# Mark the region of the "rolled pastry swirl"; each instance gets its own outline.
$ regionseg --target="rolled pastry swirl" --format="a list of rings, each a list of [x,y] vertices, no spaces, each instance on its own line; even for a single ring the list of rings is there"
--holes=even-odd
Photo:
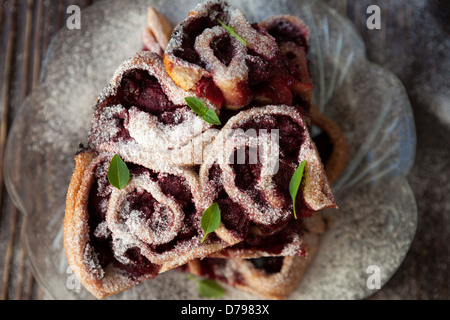
[[[176,83],[185,90],[196,90],[198,95],[203,96],[221,108],[222,104],[226,109],[239,110],[247,106],[252,101],[266,105],[275,104],[281,104],[292,105],[296,95],[311,91],[312,83],[302,83],[296,72],[290,65],[288,60],[278,46],[276,39],[257,23],[251,24],[240,10],[233,9],[224,1],[209,1],[200,4],[190,12],[189,16],[176,27],[164,54],[164,63],[169,74]],[[232,28],[239,38],[229,33],[222,24]],[[306,44],[308,39],[304,38]]]
[[[168,161],[181,165],[190,165],[200,161],[202,155],[195,152],[202,152],[198,145],[208,142],[211,137],[201,134],[213,126],[200,119],[188,106],[184,98],[196,95],[195,93],[182,90],[174,83],[165,70],[162,60],[155,52],[141,52],[127,60],[118,68],[110,82],[103,90],[96,104],[89,139],[90,148],[121,154],[121,156],[145,161],[156,154]],[[212,105],[208,104],[209,108],[217,112],[217,108]]]
[[[224,259],[223,257],[215,258],[196,259],[181,267],[177,270],[184,272],[188,272],[195,275],[212,279],[258,296],[264,298],[279,300],[286,299],[298,286],[303,277],[305,272],[316,254],[319,244],[320,235],[325,231],[325,224],[323,218],[318,214],[311,217],[302,219],[302,229],[304,232],[304,239],[306,251],[305,255],[299,256],[288,256],[260,257],[251,259],[239,258]]]
[[[297,287],[303,278],[304,274],[316,255],[321,235],[325,232],[327,223],[322,214],[318,212],[310,217],[303,217],[300,221],[300,227],[302,234],[304,254],[297,256],[263,256],[269,252],[273,254],[273,250],[267,250],[269,243],[276,239],[264,238],[267,247],[256,252],[254,243],[250,245],[247,241],[225,249],[201,260],[197,259],[179,268],[178,270],[218,281],[263,298],[280,300],[288,298]],[[347,164],[348,158],[348,145],[344,134],[338,126],[312,106],[310,114],[312,124],[323,130],[323,134],[317,139],[327,142],[319,142],[323,150],[320,154],[324,163],[329,183],[335,182]],[[249,246],[253,246],[253,250],[248,250]],[[246,246],[246,250],[241,249]]]
[[[288,62],[291,71],[297,81],[293,82],[292,89],[296,96],[294,103],[300,104],[304,111],[311,105],[312,99],[312,78],[309,69],[307,55],[309,51],[309,45],[310,31],[301,18],[291,15],[274,15],[266,19],[260,23],[261,27],[267,30],[270,35],[273,36],[280,50]]]
[[[296,201],[296,212],[299,217],[305,217],[323,209],[337,207],[320,159],[302,116],[295,108],[286,106],[266,106],[243,111],[229,120],[210,147],[199,174],[203,197],[200,207],[205,208],[217,201],[222,213],[222,224],[215,233],[228,243],[236,242],[240,243],[223,251],[223,255],[231,257],[235,256],[244,257],[283,255],[300,255],[304,253],[301,227],[294,218],[292,200],[289,191],[289,181],[296,169],[303,160],[307,161],[303,179]],[[278,139],[272,139],[274,132],[280,134]]]
[[[158,274],[182,265],[195,258],[202,258],[229,245],[217,237],[211,236],[203,244],[201,241],[203,234],[200,224],[199,200],[201,196],[198,177],[193,171],[156,162],[149,168],[127,162],[131,175],[131,180],[123,190],[115,189],[108,181],[107,174],[112,155],[108,153],[99,153],[91,151],[78,154],[76,158],[76,168],[68,191],[66,208],[64,238],[66,253],[73,270],[85,287],[98,298],[104,298],[127,289],[145,280],[155,278]]]
[[[199,5],[176,29],[166,49],[164,60],[155,53],[141,52],[124,62],[118,69],[96,103],[88,145],[76,158],[76,166],[67,197],[64,237],[66,251],[71,267],[86,288],[100,299],[115,294],[166,271],[205,257],[257,258],[278,256],[291,265],[297,258],[307,256],[311,239],[303,224],[293,218],[293,209],[288,188],[293,172],[304,159],[308,162],[296,203],[296,212],[302,220],[325,208],[336,207],[323,167],[308,132],[311,83],[306,63],[308,33],[306,27],[296,20],[277,17],[277,23],[269,19],[261,25],[248,23],[241,11],[231,9],[224,1],[212,1]],[[110,185],[107,178],[108,164],[115,153],[127,163],[132,178],[124,189],[119,190]],[[225,125],[220,131],[207,123],[187,106],[185,97],[202,96],[207,106],[218,114]],[[199,223],[202,215],[213,202],[219,203],[222,214],[221,226],[202,243],[203,231]],[[228,33],[218,20],[232,27],[244,40],[246,44]],[[198,173],[194,171],[197,158],[203,162]],[[254,156],[254,150],[258,151],[255,163],[245,163]],[[278,130],[279,138],[274,144],[272,132]],[[220,113],[222,104],[228,111],[224,117]],[[245,261],[247,275],[251,273],[249,261]],[[254,288],[257,284],[248,278],[247,283]],[[283,28],[285,20],[290,27]],[[225,160],[235,158],[235,163]]]

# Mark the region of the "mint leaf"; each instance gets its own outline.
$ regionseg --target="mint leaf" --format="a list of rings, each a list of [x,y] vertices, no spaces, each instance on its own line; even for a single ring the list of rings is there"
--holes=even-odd
[[[216,281],[208,279],[203,280],[199,281],[198,285],[198,289],[199,293],[202,297],[209,298],[219,298],[224,296],[225,295],[225,291]]]
[[[202,243],[204,242],[208,234],[213,232],[220,226],[221,220],[221,214],[220,209],[218,203],[214,203],[207,209],[206,209],[201,219],[201,226],[204,231],[204,236],[201,242]]]
[[[219,118],[216,113],[212,110],[208,109],[206,113],[203,116],[203,120],[208,123],[210,124],[217,125],[221,125],[221,122]]]
[[[217,19],[220,24],[233,36],[235,37],[246,46],[247,46],[247,44],[245,40],[240,37],[240,36],[236,34],[233,27],[225,25],[220,19]]]
[[[109,182],[115,187],[119,189],[123,189],[128,183],[130,179],[130,172],[125,162],[116,154],[112,159],[110,163],[109,169],[107,175]]]
[[[189,107],[197,114],[202,117],[207,111],[208,109],[203,102],[203,101],[197,98],[193,97],[186,97],[185,100]]]
[[[290,194],[292,198],[293,202],[293,206],[294,216],[296,220],[297,218],[295,206],[295,202],[299,188],[300,187],[303,176],[304,170],[306,165],[306,161],[303,161],[294,173],[290,181],[289,188]]]
[[[188,279],[195,281],[198,283],[198,290],[200,295],[205,298],[219,298],[224,296],[225,295],[225,291],[216,281],[208,279],[203,280],[199,280],[192,275],[187,275]]]
[[[187,104],[192,110],[194,112],[201,117],[202,117],[204,121],[210,124],[215,125],[220,125],[221,123],[218,116],[217,115],[213,110],[208,109],[205,105],[203,101],[195,97],[186,97],[185,100]]]

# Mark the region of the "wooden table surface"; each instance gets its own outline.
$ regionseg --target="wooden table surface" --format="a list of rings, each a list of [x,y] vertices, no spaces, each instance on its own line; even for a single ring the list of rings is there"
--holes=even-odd
[[[450,10],[436,0],[326,0],[330,5],[353,22],[366,42],[368,58],[394,72],[404,84],[412,104],[417,130],[417,151],[416,162],[408,177],[417,200],[419,219],[418,229],[410,251],[399,269],[383,288],[369,299],[448,299],[450,284],[449,272],[450,260],[449,250],[450,222],[450,110]],[[23,231],[24,217],[13,204],[3,182],[3,160],[5,144],[11,124],[23,100],[37,84],[43,58],[51,40],[61,28],[65,28],[68,15],[66,11],[69,5],[77,5],[82,9],[94,2],[87,0],[0,0],[0,81],[1,85],[0,116],[1,125],[0,136],[0,299],[7,300],[44,299],[43,295],[31,272],[21,241]],[[369,5],[377,5],[381,10],[381,29],[370,30],[365,23],[369,16],[366,12]]]

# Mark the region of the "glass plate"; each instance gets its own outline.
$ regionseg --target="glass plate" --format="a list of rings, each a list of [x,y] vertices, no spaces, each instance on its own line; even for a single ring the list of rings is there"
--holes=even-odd
[[[350,164],[333,187],[340,210],[326,213],[333,219],[329,231],[324,235],[317,255],[291,299],[362,299],[371,295],[390,278],[404,259],[415,233],[417,222],[417,211],[414,197],[405,177],[411,168],[415,154],[415,130],[409,102],[403,86],[393,74],[367,61],[363,42],[351,23],[326,5],[317,1],[282,1],[256,0],[229,2],[244,11],[250,21],[259,21],[273,14],[288,13],[301,17],[311,27],[311,49],[309,57],[315,85],[314,98],[315,105],[342,127],[347,137],[351,148]],[[152,4],[175,23],[185,18],[197,2],[192,0],[176,1],[100,1],[81,12],[81,30],[63,29],[55,38],[48,51],[42,71],[40,85],[24,102],[10,132],[5,159],[6,186],[16,205],[27,217],[28,224],[24,240],[34,274],[48,299],[93,299],[91,295],[79,285],[69,267],[63,247],[63,223],[66,191],[74,168],[74,156],[80,143],[86,140],[95,100],[120,63],[141,49],[141,32],[146,24],[146,8]],[[200,299],[195,284],[178,271],[171,271],[109,299]],[[252,299],[258,298],[229,287],[225,299]]]

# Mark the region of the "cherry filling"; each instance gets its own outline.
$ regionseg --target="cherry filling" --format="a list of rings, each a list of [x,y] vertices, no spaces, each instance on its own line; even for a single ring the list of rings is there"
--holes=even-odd
[[[196,209],[195,205],[192,201],[192,194],[180,177],[169,175],[165,176],[159,177],[158,181],[163,193],[177,201],[182,207],[184,214],[183,228],[178,233],[174,239],[168,243],[151,247],[155,252],[162,253],[173,249],[178,242],[188,240],[199,234],[199,230],[196,229]]]
[[[289,175],[292,177],[291,169],[287,169],[292,166],[287,165],[290,163],[294,164],[296,168],[298,165],[298,153],[304,140],[304,133],[302,128],[290,118],[286,116],[278,116],[274,117],[264,117],[252,119],[243,124],[239,127],[245,131],[251,129],[255,129],[256,133],[263,129],[270,133],[273,130],[278,130],[279,134],[279,163],[280,165],[278,170],[274,177],[275,181],[282,181]],[[255,164],[250,163],[249,154],[250,150],[246,150],[246,154],[247,156],[245,164],[234,164],[233,166],[239,180],[238,185],[242,182],[241,186],[243,189],[250,186],[253,179],[258,179],[261,168],[261,163]],[[289,193],[283,193],[289,196]]]
[[[105,190],[104,179],[100,178],[92,185],[89,197],[88,211],[89,213],[89,232],[90,244],[95,252],[97,261],[103,270],[111,264],[117,267],[125,273],[131,280],[143,276],[157,276],[161,267],[152,263],[140,253],[140,248],[131,248],[126,251],[125,255],[133,264],[125,264],[121,262],[116,258],[112,249],[112,236],[106,229],[100,234],[98,230],[100,225],[105,223],[106,211],[105,203],[109,200],[109,192]]]
[[[145,192],[139,192],[135,190],[135,191],[128,196],[128,202],[130,205],[130,210],[138,210],[143,213],[146,219],[150,219],[153,212],[153,208],[156,201],[149,193]]]
[[[284,60],[287,64],[285,68],[295,81],[291,83],[287,83],[294,93],[292,103],[300,109],[308,114],[311,102],[312,86],[311,76],[309,70],[309,63],[307,56],[309,49],[308,39],[309,35],[309,30],[301,20],[291,17],[270,19],[265,20],[262,24],[269,34],[274,38],[284,57]]]
[[[324,132],[322,132],[317,135],[313,137],[312,138],[316,146],[321,159],[324,164],[326,164],[331,155],[333,151],[333,145],[330,140],[330,137]]]
[[[220,107],[222,106],[224,101],[224,97],[222,92],[214,83],[214,82],[211,77],[203,77],[197,85],[196,88],[196,95],[201,98],[201,97],[205,97],[209,100],[216,105]]]
[[[221,212],[221,220],[224,225],[227,229],[232,231],[237,237],[243,238],[248,231],[249,223],[248,217],[242,207],[231,199],[226,192],[223,186],[222,177],[221,179],[222,172],[221,168],[217,165],[213,165],[209,172],[209,180],[213,182],[218,193],[217,202],[219,205]]]
[[[283,158],[287,158],[296,159],[298,151],[304,140],[303,134],[304,136],[303,130],[297,123],[293,122],[290,118],[283,116],[277,118],[277,122],[280,135],[280,145],[281,155]]]
[[[289,65],[289,62],[283,54],[276,47],[276,54],[273,59],[268,60],[249,49],[247,61],[247,66],[249,69],[249,85],[256,100],[265,104],[279,104],[292,105],[292,101],[295,96],[292,92],[292,86],[296,77],[296,70]],[[263,28],[256,23],[251,26],[262,34],[270,34]]]
[[[252,91],[254,92],[255,98],[258,102],[269,105],[291,105],[294,97],[291,87],[293,82],[293,78],[291,74],[288,73],[286,69],[282,69],[276,66],[271,65],[271,69],[272,71],[269,76],[270,80],[261,84],[252,87]]]
[[[208,178],[217,193],[216,199],[222,212],[222,221],[227,229],[233,232],[245,241],[235,246],[241,248],[251,248],[251,245],[270,253],[279,254],[287,243],[294,241],[292,234],[300,234],[298,229],[294,233],[286,232],[277,232],[282,228],[287,230],[294,214],[284,214],[284,212],[292,212],[292,201],[289,189],[289,182],[298,166],[298,154],[304,139],[305,130],[288,116],[280,115],[265,116],[254,117],[234,128],[243,130],[245,132],[251,129],[258,134],[262,130],[270,134],[275,129],[279,129],[279,150],[278,169],[271,178],[273,186],[268,194],[261,186],[262,170],[267,164],[261,161],[266,161],[255,148],[245,145],[239,149],[235,148],[229,162],[234,174],[234,188],[250,196],[254,206],[264,212],[264,208],[271,207],[275,197],[281,200],[279,210],[280,217],[273,217],[271,224],[258,222],[260,217],[253,221],[249,216],[248,208],[233,200],[224,188],[222,177],[223,171],[219,165],[215,164],[209,169]],[[306,204],[300,189],[296,203],[296,210],[303,215],[308,216],[311,212]],[[254,226],[259,231],[254,233]]]
[[[272,234],[261,234],[258,232],[249,232],[246,236],[245,240],[231,247],[237,252],[241,250],[246,251],[255,251],[264,252],[268,255],[273,256],[284,256],[285,254],[284,250],[290,245],[296,249],[288,249],[290,251],[289,255],[304,255],[304,247],[301,241],[302,230],[300,225],[292,218],[293,223],[288,223],[280,232],[276,232]],[[295,252],[291,251],[295,250]]]
[[[219,38],[214,39],[211,44],[211,48],[214,52],[215,56],[227,67],[230,63],[234,54],[234,49],[232,45],[231,38],[231,36],[227,35],[226,36]]]
[[[254,87],[270,80],[270,78],[272,75],[271,66],[269,62],[263,58],[257,55],[253,55],[249,54],[246,58],[246,63],[249,69],[248,80],[248,84],[252,87]]]
[[[159,115],[167,111],[176,108],[168,99],[157,80],[149,75],[148,72],[141,70],[132,70],[125,73],[122,79],[115,98],[118,99],[119,103],[127,107],[134,106],[154,115]]]
[[[261,172],[261,164],[256,164],[250,163],[251,158],[254,158],[250,155],[251,151],[247,146],[245,149],[245,164],[234,164],[233,168],[236,175],[236,180],[235,182],[237,187],[242,190],[254,190],[256,186],[255,183],[260,178]],[[237,150],[235,150],[234,159],[238,158],[240,152]]]
[[[94,181],[89,196],[88,213],[89,211],[90,245],[93,247],[100,265],[104,269],[110,264],[114,265],[125,271],[128,277],[133,278],[144,276],[157,276],[161,266],[152,263],[143,255],[138,247],[129,248],[123,255],[132,262],[128,264],[118,260],[114,253],[112,235],[106,224],[106,213],[108,209],[108,203],[113,189],[106,176],[108,163],[101,163],[95,170]],[[180,241],[187,240],[199,234],[194,224],[196,209],[192,199],[192,195],[182,178],[175,176],[158,174],[146,168],[129,163],[128,167],[132,177],[145,174],[160,185],[162,192],[167,196],[175,200],[181,207],[185,215],[184,226],[170,243],[155,245],[148,244],[149,248],[158,254],[172,249]],[[129,193],[126,198],[128,206],[126,210],[130,211],[137,210],[142,218],[148,221],[148,226],[156,233],[173,223],[170,216],[159,213],[154,209],[159,205],[164,207],[164,204],[158,204],[154,197],[144,190],[139,189]]]
[[[115,96],[113,96],[108,104],[120,104],[128,109],[133,106],[158,117],[158,120],[164,124],[176,124],[180,123],[179,116],[174,116],[174,111],[178,108],[183,107],[172,103],[162,89],[160,84],[157,79],[144,70],[135,69],[126,72],[123,76]]]
[[[288,21],[280,19],[273,25],[267,29],[268,33],[275,38],[278,43],[287,42],[295,42],[296,44],[309,50],[309,46],[307,40],[302,33],[300,29]]]
[[[131,107],[135,107],[156,117],[159,122],[165,125],[176,125],[183,122],[183,118],[181,113],[175,111],[180,108],[188,108],[185,106],[180,106],[172,103],[162,89],[160,84],[156,78],[150,75],[146,70],[134,69],[124,73],[115,93],[105,98],[96,112],[97,121],[93,124],[92,134],[93,138],[97,137],[101,140],[110,140],[115,142],[121,140],[127,140],[132,139],[124,125],[128,118],[128,111]],[[105,133],[105,127],[109,133],[110,136],[101,138]]]
[[[190,19],[189,22],[184,29],[180,29],[176,28],[172,37],[175,38],[180,39],[181,45],[177,47],[174,51],[174,55],[190,63],[204,67],[199,55],[194,48],[196,38],[206,29],[219,25],[218,21],[215,19],[220,19],[223,21],[225,21],[223,9],[221,3],[211,4],[210,11],[215,13],[215,17],[205,16],[201,16],[195,19]],[[181,32],[185,32],[185,34],[178,34]]]
[[[291,210],[291,205],[292,201],[289,189],[289,182],[295,170],[298,166],[298,153],[304,140],[304,130],[288,116],[278,116],[254,118],[238,126],[244,130],[254,129],[258,134],[263,128],[269,133],[275,129],[279,129],[279,151],[278,168],[277,172],[273,175],[272,180],[276,187],[271,192],[283,198],[286,208],[283,210]],[[257,151],[247,145],[245,148],[245,159],[239,159],[239,161],[234,161],[231,165],[234,171],[236,179],[235,182],[237,188],[252,195],[252,199],[263,207],[270,205],[267,201],[264,193],[258,186],[258,182],[261,177],[261,171],[263,164],[260,156]],[[309,210],[307,210],[300,189],[296,204],[296,209],[300,212],[304,212],[309,216]],[[242,152],[241,150],[235,150],[233,157],[236,160]],[[279,220],[280,225],[272,225],[271,228],[276,229],[286,222]],[[264,230],[270,232],[265,225]]]

